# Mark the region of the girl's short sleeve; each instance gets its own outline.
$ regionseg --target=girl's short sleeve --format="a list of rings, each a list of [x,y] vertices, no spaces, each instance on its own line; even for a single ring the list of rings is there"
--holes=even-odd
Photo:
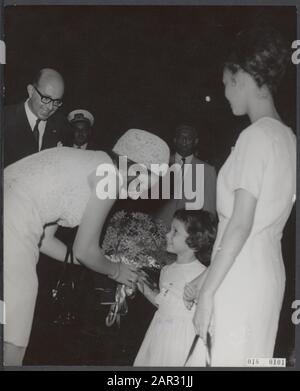
[[[241,134],[237,142],[233,152],[233,158],[230,175],[231,179],[232,190],[243,189],[248,191],[257,199],[259,198],[269,154],[271,141],[265,132],[257,126],[252,125],[249,129]]]

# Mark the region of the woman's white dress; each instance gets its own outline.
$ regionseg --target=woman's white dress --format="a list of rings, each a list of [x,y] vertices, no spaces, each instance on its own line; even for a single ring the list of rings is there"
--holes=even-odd
[[[216,252],[232,213],[234,200],[234,190],[245,189],[257,198],[257,203],[252,230],[245,244],[215,295],[214,318],[212,326],[213,335],[212,366],[246,366],[249,358],[269,358],[273,356],[274,347],[285,286],[285,273],[281,249],[282,232],[291,211],[296,192],[296,138],[290,129],[277,120],[265,117],[252,124],[241,133],[234,148],[219,173],[217,185],[217,206],[219,217],[218,233],[214,248],[212,260]]]
[[[183,366],[187,357],[195,336],[195,330],[192,321],[195,308],[191,310],[187,310],[183,301],[183,293],[185,284],[191,281],[203,272],[207,268],[197,261],[185,264],[180,264],[176,262],[163,268],[160,277],[160,292],[156,297],[156,301],[158,308],[150,325],[145,336],[134,363],[134,366],[155,366],[159,367],[170,366]],[[201,340],[199,340],[193,357],[193,361],[198,366],[205,365],[205,357],[206,351]]]
[[[39,253],[38,245],[43,233],[43,228],[46,224],[55,223],[67,227],[73,227],[79,224],[91,194],[91,189],[88,179],[89,175],[94,173],[100,163],[112,163],[108,155],[100,151],[84,151],[77,149],[62,147],[49,149],[25,158],[7,167],[4,171],[4,296],[6,307],[6,324],[4,328],[4,341],[22,347],[27,347],[32,324],[38,285],[36,269]]]

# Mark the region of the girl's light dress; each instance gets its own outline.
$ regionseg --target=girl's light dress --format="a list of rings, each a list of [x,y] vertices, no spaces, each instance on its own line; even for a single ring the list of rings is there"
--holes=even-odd
[[[205,271],[206,267],[201,264],[198,260],[185,264],[174,263],[166,266],[162,269],[160,277],[160,292],[156,297],[158,308],[150,325],[134,362],[134,366],[155,366],[159,367],[170,366],[180,367],[184,365],[195,336],[195,331],[192,321],[195,308],[191,310],[187,310],[183,301],[183,293],[185,284],[189,282]],[[205,365],[205,358],[206,350],[201,340],[199,340],[192,360],[199,366]],[[189,362],[189,366],[194,365]]]

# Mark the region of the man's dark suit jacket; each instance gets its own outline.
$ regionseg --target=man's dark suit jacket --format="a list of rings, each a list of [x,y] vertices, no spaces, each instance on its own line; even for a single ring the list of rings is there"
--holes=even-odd
[[[31,127],[28,121],[25,110],[24,102],[16,105],[6,106],[4,109],[4,167],[17,161],[38,151]],[[57,143],[64,140],[64,135],[67,130],[68,124],[67,120],[58,112],[50,117],[47,121],[45,131],[43,136],[42,149],[51,148],[57,146]]]
[[[207,163],[202,161],[194,156],[192,159],[191,163],[194,168],[197,164],[204,164],[204,203],[202,209],[216,215],[216,171],[214,167]],[[181,209],[185,209],[186,202],[192,202],[195,200],[187,200],[183,195],[182,199],[174,199],[172,198],[164,202],[163,206],[155,213],[155,217],[160,219],[164,221],[167,227],[170,228],[173,217],[176,210]],[[193,188],[195,188],[196,178],[196,170],[194,169],[192,171],[192,178]],[[170,166],[175,163],[175,155],[172,155],[170,159]]]

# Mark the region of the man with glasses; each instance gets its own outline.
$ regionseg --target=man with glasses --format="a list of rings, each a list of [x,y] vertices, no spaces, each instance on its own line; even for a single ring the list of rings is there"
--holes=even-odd
[[[64,81],[62,77],[56,70],[47,68],[39,71],[36,77],[27,87],[28,97],[26,101],[18,104],[5,107],[4,116],[4,167],[17,161],[25,157],[45,149],[62,145],[62,141],[69,130],[69,125],[67,119],[60,114],[60,109],[63,103],[62,99],[64,92]],[[42,339],[45,334],[49,337],[49,344],[56,341],[51,332],[51,328],[48,323],[45,313],[45,308],[49,309],[49,290],[51,286],[51,281],[56,280],[61,272],[61,264],[49,258],[41,253],[38,265],[39,288],[36,308],[31,337],[27,353],[24,361],[31,364],[39,355],[39,347]]]
[[[6,107],[4,113],[4,166],[11,164],[20,159],[44,149],[62,145],[63,136],[64,132],[67,132],[68,124],[66,119],[62,117],[58,111],[62,104],[62,100],[64,92],[64,82],[62,76],[56,71],[49,68],[45,68],[40,71],[34,81],[27,86],[28,98],[26,101],[19,104]]]

